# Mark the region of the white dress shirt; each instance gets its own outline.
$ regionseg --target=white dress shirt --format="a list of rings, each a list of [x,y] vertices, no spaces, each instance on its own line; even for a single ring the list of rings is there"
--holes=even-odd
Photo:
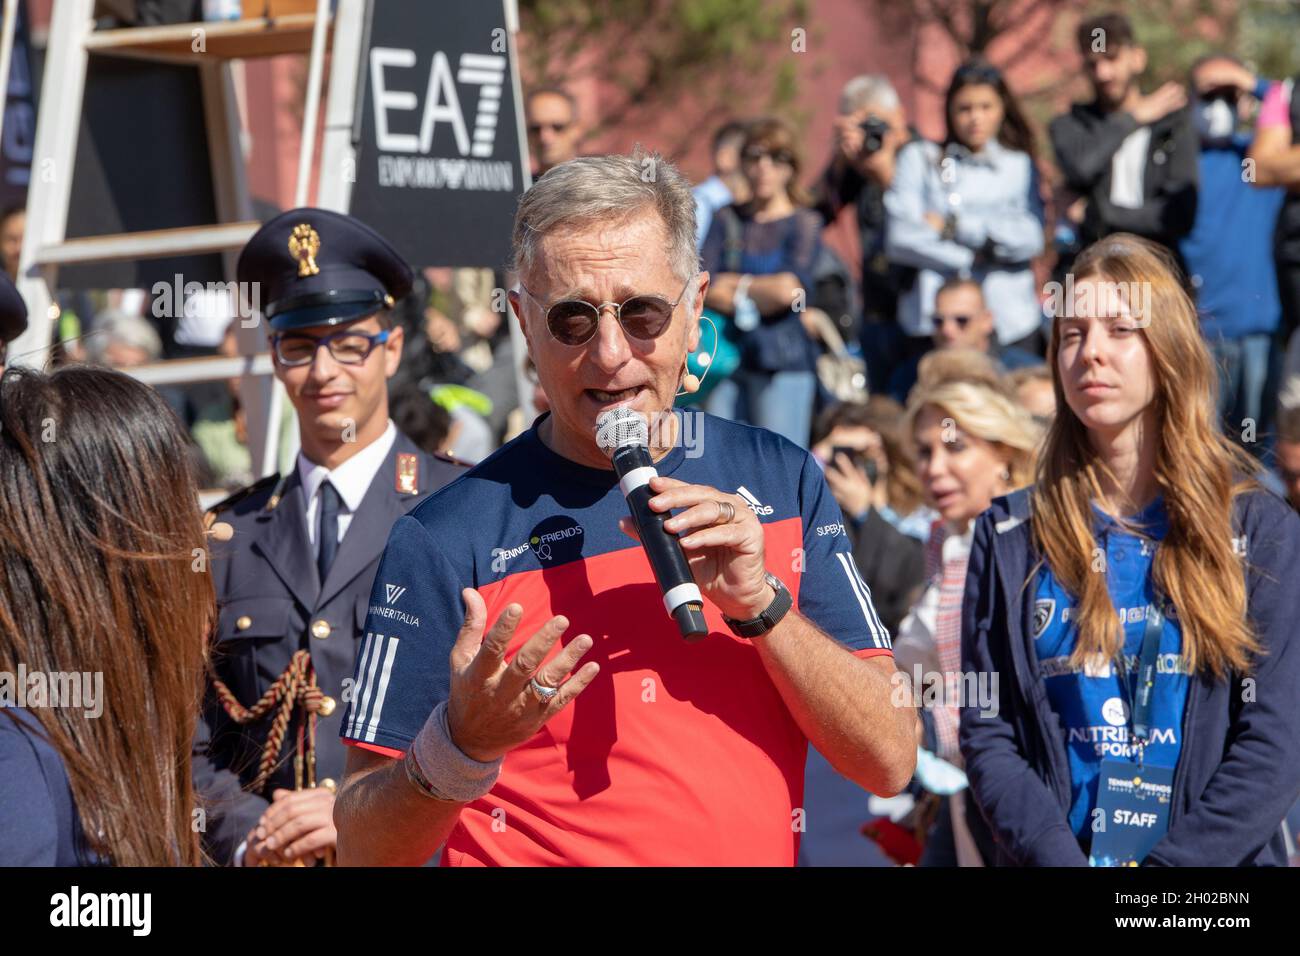
[[[1145,170],[1151,134],[1151,126],[1141,126],[1128,135],[1112,157],[1112,177],[1110,201],[1114,206],[1131,209],[1141,208],[1145,204],[1144,188]]]
[[[308,535],[313,547],[313,555],[319,555],[319,543],[317,539],[320,496],[318,492],[325,480],[329,480],[341,498],[338,525],[339,542],[344,539],[351,520],[398,436],[395,424],[390,420],[383,434],[332,471],[309,460],[299,451],[297,467],[306,505],[306,516]]]

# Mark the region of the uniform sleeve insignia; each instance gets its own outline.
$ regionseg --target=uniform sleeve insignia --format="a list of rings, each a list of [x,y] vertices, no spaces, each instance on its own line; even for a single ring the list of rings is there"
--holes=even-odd
[[[410,453],[398,453],[396,461],[396,474],[395,487],[398,492],[411,495],[418,494],[418,482],[419,460],[417,455]]]

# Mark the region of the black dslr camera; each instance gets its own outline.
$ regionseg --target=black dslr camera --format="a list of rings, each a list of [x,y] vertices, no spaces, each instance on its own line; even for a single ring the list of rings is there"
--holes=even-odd
[[[859,125],[864,135],[864,142],[861,150],[864,155],[876,152],[882,148],[885,138],[890,132],[890,125],[885,121],[875,116],[871,115]]]

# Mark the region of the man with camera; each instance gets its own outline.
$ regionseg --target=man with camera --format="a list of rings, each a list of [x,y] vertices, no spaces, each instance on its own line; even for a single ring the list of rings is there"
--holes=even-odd
[[[816,189],[816,207],[828,224],[837,218],[845,206],[854,205],[860,237],[863,316],[861,337],[871,390],[880,391],[900,356],[901,336],[896,322],[898,294],[914,279],[914,270],[890,262],[884,253],[886,220],[883,198],[892,181],[897,150],[918,135],[909,126],[898,96],[886,76],[867,74],[850,79],[841,92],[838,116],[833,125],[834,154]]]

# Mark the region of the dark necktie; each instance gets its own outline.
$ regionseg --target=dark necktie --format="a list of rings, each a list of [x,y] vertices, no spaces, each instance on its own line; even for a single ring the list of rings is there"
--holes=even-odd
[[[330,481],[326,480],[320,487],[320,501],[318,531],[318,571],[320,583],[324,583],[338,549],[338,518],[341,498]]]

